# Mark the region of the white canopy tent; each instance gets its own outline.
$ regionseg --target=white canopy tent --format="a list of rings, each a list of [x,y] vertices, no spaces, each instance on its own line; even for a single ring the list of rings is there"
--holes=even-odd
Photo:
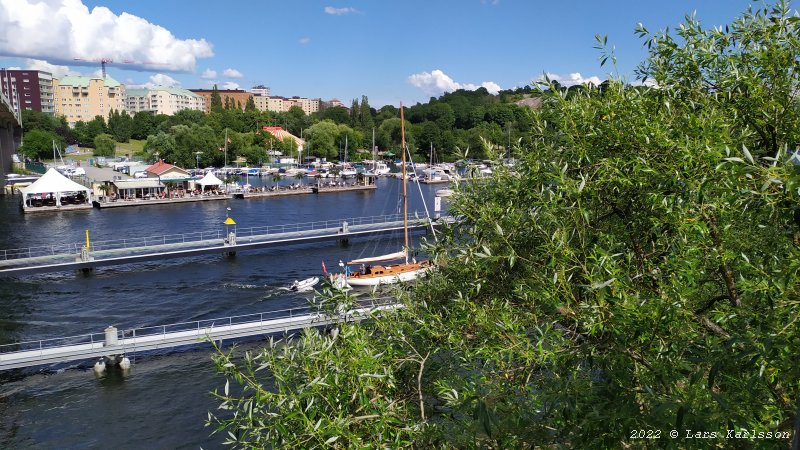
[[[92,189],[77,183],[64,176],[55,169],[51,167],[46,173],[35,182],[28,186],[20,189],[23,199],[23,208],[30,208],[36,203],[41,203],[39,206],[46,203],[51,203],[51,206],[62,206],[62,197],[68,197],[72,199],[78,199],[82,203],[86,203],[91,204],[93,197],[93,193]]]
[[[206,186],[220,186],[224,183],[220,179],[213,174],[214,173],[210,171],[205,174],[206,175],[195,183],[199,184],[201,186],[203,191],[205,191]]]

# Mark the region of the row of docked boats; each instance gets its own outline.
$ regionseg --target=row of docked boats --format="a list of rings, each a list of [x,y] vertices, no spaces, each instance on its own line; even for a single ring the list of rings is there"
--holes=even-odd
[[[267,177],[276,176],[333,178],[337,177],[352,178],[361,175],[375,177],[390,174],[390,167],[384,161],[364,161],[357,164],[335,164],[327,162],[313,163],[304,166],[288,165],[283,165],[264,167],[228,167],[218,168],[210,167],[203,169],[188,169],[189,173],[193,176],[202,176],[210,172],[219,177],[242,176]]]

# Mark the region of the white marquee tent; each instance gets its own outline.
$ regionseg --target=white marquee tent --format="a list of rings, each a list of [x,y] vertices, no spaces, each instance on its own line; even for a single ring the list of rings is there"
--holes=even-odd
[[[205,176],[196,182],[198,184],[201,186],[203,191],[205,190],[206,186],[220,186],[224,183],[210,171],[205,174]]]
[[[54,201],[54,206],[61,206],[61,198],[67,196],[74,198],[78,198],[78,194],[82,194],[83,202],[91,205],[93,198],[93,192],[91,188],[88,188],[69,179],[61,174],[55,168],[50,168],[46,173],[35,182],[28,186],[20,189],[23,197],[23,208],[27,209],[34,206],[35,203],[45,203],[45,200]]]

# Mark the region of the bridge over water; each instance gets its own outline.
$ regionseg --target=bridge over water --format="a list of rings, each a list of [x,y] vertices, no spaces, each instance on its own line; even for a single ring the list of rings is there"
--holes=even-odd
[[[90,270],[103,266],[109,266],[218,253],[231,254],[241,251],[333,240],[345,241],[353,238],[401,232],[403,228],[403,214],[363,217],[241,229],[233,228],[232,232],[215,231],[186,233],[149,237],[136,237],[90,243],[88,248],[82,243],[52,244],[54,245],[0,250],[0,277],[19,276],[30,274],[76,270]],[[422,230],[450,220],[447,216],[434,220],[411,212],[408,217],[408,230]]]
[[[0,180],[5,180],[5,175],[11,171],[12,165],[12,157],[20,143],[22,135],[21,122],[18,113],[14,111],[8,98],[0,91]],[[0,195],[5,191],[0,190]]]

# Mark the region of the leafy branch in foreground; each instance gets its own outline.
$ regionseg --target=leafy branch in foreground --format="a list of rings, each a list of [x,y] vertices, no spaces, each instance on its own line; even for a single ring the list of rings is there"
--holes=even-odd
[[[642,28],[651,55],[641,69],[658,87],[626,86],[619,82],[569,95],[550,95],[530,126],[536,137],[533,152],[517,154],[520,163],[511,170],[498,169],[489,181],[465,185],[452,200],[451,210],[459,219],[430,250],[438,270],[401,298],[407,307],[355,326],[345,325],[336,340],[308,331],[291,345],[272,344],[239,366],[227,356],[217,361],[224,374],[245,384],[245,394],[222,397],[235,416],[218,422],[244,445],[307,448],[314,447],[527,448],[547,446],[580,448],[731,447],[787,448],[787,438],[728,442],[727,430],[793,433],[800,395],[800,367],[795,362],[800,336],[800,173],[788,160],[800,123],[797,95],[800,53],[800,23],[782,2],[744,15],[728,28],[704,30],[693,16],[678,30],[679,40],[665,32],[652,37]],[[632,438],[630,430],[668,430],[717,432],[711,439],[645,441]]]

